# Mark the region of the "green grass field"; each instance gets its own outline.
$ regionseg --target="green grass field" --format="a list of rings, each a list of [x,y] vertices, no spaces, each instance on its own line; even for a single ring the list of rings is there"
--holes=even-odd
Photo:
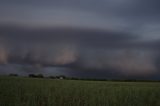
[[[160,83],[156,82],[120,82],[94,81],[66,80],[62,80],[40,79],[23,78],[5,77],[0,77],[0,106],[160,106]]]

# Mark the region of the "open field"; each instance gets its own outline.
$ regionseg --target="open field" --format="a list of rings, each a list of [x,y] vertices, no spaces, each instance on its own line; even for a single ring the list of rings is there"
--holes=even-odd
[[[24,78],[4,77],[0,77],[0,106],[160,106],[160,83],[156,82],[124,82],[90,81],[82,81],[76,80],[78,81],[70,80],[62,80],[40,79]]]

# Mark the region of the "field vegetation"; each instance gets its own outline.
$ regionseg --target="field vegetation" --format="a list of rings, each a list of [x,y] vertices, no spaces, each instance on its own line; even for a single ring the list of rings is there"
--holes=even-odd
[[[13,76],[9,77],[0,77],[0,106],[160,106],[160,83],[158,82],[123,82],[103,81],[93,81],[71,80],[50,79],[38,78],[28,78],[16,77]]]

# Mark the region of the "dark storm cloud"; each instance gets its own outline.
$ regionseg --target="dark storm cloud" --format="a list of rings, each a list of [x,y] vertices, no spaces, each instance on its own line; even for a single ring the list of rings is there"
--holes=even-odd
[[[52,43],[52,42],[56,43],[61,42],[61,43],[66,42],[81,43],[81,45],[83,44],[86,46],[97,46],[101,47],[109,45],[110,46],[112,46],[112,44],[119,46],[119,44],[123,44],[123,42],[129,42],[134,40],[137,39],[137,36],[134,36],[127,32],[106,30],[81,28],[74,28],[70,27],[70,28],[65,27],[53,28],[43,28],[39,29],[35,28],[29,29],[31,28],[23,28],[25,29],[18,27],[3,27],[3,25],[0,29],[1,38],[8,40],[8,42],[10,42],[17,43],[17,39],[18,37],[18,44],[19,42],[26,43],[35,43]]]
[[[131,30],[135,30],[136,27],[140,27],[147,22],[148,23],[156,22],[159,18],[159,1],[155,0],[101,0],[84,0],[78,1],[70,0],[64,1],[66,0],[46,0],[48,1],[40,0],[31,0],[23,1],[19,0],[15,1],[7,1],[1,0],[1,8],[2,8],[0,12],[1,16],[1,23],[7,22],[8,23],[19,23],[28,24],[31,26],[35,24],[36,26],[43,25],[57,26],[55,25],[82,26],[92,27],[109,28],[113,29],[115,28],[122,29],[126,28]]]
[[[128,33],[122,32],[93,29],[73,28],[56,28],[48,29],[26,28],[22,29],[21,27],[1,27],[0,34],[4,36],[0,36],[5,42],[6,46],[2,46],[0,53],[1,60],[3,64],[8,64],[12,63],[15,64],[31,65],[34,67],[63,67],[67,70],[78,70],[87,71],[86,73],[91,70],[96,73],[100,72],[101,73],[107,73],[104,75],[111,75],[111,73],[115,73],[117,75],[124,74],[122,75],[142,76],[151,75],[157,71],[156,67],[154,64],[154,58],[155,58],[153,50],[151,48],[147,48],[147,44],[138,44],[137,40],[139,38]]]
[[[23,8],[24,5],[26,9],[28,7],[26,6],[37,9],[36,8],[40,7],[43,9],[45,9],[47,7],[54,8],[52,9],[58,8],[62,8],[60,9],[67,8],[73,8],[79,10],[90,11],[95,12],[102,15],[112,14],[117,15],[124,15],[125,18],[125,15],[129,14],[131,17],[137,14],[139,18],[139,16],[149,16],[158,15],[160,7],[159,6],[160,2],[157,0],[98,0],[100,1],[94,0],[80,0],[82,1],[69,0],[65,1],[65,0],[28,0],[19,0],[13,1],[1,0],[1,3],[4,5],[12,6],[10,8],[17,6],[20,6],[20,8]],[[7,6],[6,9],[7,11]]]
[[[160,29],[160,9],[158,0],[85,0],[78,1],[72,0],[16,0],[12,1],[8,0],[0,0],[0,63],[4,65],[0,67],[1,73],[7,72],[11,69],[16,70],[18,66],[9,64],[15,64],[27,66],[32,65],[21,73],[30,73],[34,69],[38,72],[42,72],[46,74],[52,73],[51,70],[55,73],[59,72],[64,74],[71,75],[89,77],[90,75],[94,77],[117,76],[115,77],[124,76],[151,76],[155,74],[159,74],[158,70],[160,69],[159,61],[160,53],[159,49]]]
[[[68,56],[77,54],[73,52],[78,52],[85,51],[85,49],[90,49],[88,50],[95,49],[117,48],[122,47],[137,38],[132,36],[126,33],[112,31],[98,30],[86,29],[72,28],[68,28],[38,29],[21,29],[20,27],[14,28],[2,28],[1,26],[0,34],[2,35],[1,38],[6,41],[5,42],[8,47],[2,47],[2,51],[6,51],[11,52],[13,53],[8,55],[17,55],[16,57],[12,56],[11,60],[13,61],[23,57],[25,61],[31,62],[34,56],[34,55],[38,56],[37,54],[44,59],[48,57],[47,55],[56,55],[56,51],[61,52],[65,52],[61,54],[63,55],[67,55]],[[19,55],[21,54],[26,55],[21,57],[20,57]],[[3,52],[0,54],[8,54]],[[13,58],[17,57],[16,58],[16,59]]]

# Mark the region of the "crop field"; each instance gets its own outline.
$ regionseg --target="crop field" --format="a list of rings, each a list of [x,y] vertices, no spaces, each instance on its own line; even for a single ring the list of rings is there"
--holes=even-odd
[[[60,80],[31,78],[9,77],[0,77],[0,106],[160,106],[160,83],[156,82],[121,82],[101,81],[91,81],[69,80]]]

